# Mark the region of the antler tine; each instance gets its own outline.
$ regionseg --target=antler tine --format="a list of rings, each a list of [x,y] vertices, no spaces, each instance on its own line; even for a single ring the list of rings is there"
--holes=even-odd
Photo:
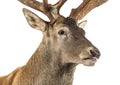
[[[53,6],[58,9],[58,12],[62,6],[67,0],[60,0]]]
[[[17,0],[24,4],[30,7],[42,12],[43,13],[52,21],[54,21],[54,17],[52,15],[50,11],[50,5],[49,5],[47,0],[43,0],[43,3],[41,3],[35,0]]]
[[[70,16],[72,18],[76,20],[80,20],[89,12],[96,7],[97,7],[108,1],[109,0],[83,0],[82,4],[81,5],[80,4],[78,8],[74,9],[72,9]]]
[[[59,13],[60,9],[62,6],[67,0],[59,0],[56,4],[52,5],[51,6],[52,10],[51,8],[51,13],[56,20],[60,15]]]

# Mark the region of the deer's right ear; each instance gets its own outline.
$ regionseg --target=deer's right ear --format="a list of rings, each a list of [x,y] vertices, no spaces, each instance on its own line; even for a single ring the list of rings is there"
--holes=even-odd
[[[47,23],[35,14],[27,9],[23,8],[23,12],[27,20],[27,21],[31,27],[42,31],[45,31],[46,27],[47,24],[45,24]]]

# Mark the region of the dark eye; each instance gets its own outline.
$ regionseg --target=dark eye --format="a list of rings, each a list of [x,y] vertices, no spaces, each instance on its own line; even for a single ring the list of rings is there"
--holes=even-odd
[[[60,35],[64,35],[65,33],[65,31],[63,30],[61,30],[57,33]]]

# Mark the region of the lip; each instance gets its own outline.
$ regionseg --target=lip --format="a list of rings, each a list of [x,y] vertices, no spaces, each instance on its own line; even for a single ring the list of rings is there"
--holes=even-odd
[[[90,58],[85,58],[82,60],[89,60],[93,62],[97,62],[98,58],[96,57],[88,57]]]

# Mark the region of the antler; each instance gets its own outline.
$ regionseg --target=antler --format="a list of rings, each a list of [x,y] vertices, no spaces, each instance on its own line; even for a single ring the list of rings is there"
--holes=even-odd
[[[52,6],[54,10],[53,11],[53,15],[55,15],[55,17],[58,17],[59,14],[60,16],[59,11],[62,6],[67,0],[59,0],[56,4]]]
[[[48,0],[43,0],[43,3],[39,2],[35,0],[17,0],[24,4],[37,10],[40,11],[46,15],[50,20],[52,22],[60,16],[59,11],[62,6],[66,1],[67,0],[60,0],[54,5],[48,4]]]
[[[82,4],[81,5],[80,4],[78,8],[74,9],[73,8],[70,14],[70,17],[76,20],[80,20],[89,12],[96,7],[100,6],[101,5],[107,1],[109,0],[83,0]]]

